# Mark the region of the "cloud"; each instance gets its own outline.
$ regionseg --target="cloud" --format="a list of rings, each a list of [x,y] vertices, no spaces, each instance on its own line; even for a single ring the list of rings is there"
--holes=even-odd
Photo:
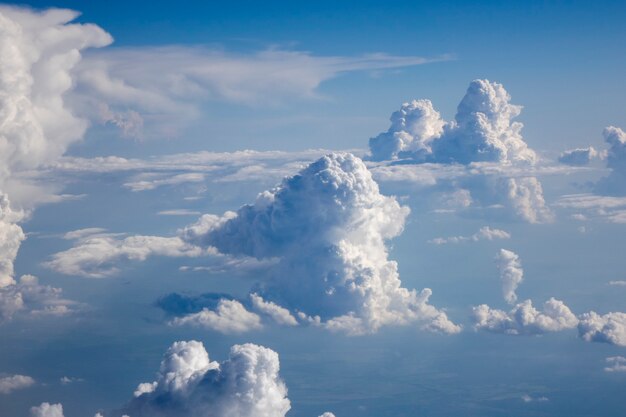
[[[620,346],[626,346],[626,313],[618,312],[611,312],[604,315],[600,315],[593,311],[580,315],[580,320],[578,327],[579,334],[582,339],[589,342],[598,342],[607,343]]]
[[[503,230],[499,229],[493,229],[488,226],[484,226],[479,229],[479,231],[469,236],[456,236],[445,238],[436,238],[429,241],[431,243],[438,245],[446,244],[450,243],[455,244],[465,242],[475,242],[483,240],[510,239],[511,235],[507,232]]]
[[[23,375],[10,375],[12,376],[0,377],[0,394],[8,394],[15,390],[27,388],[35,384],[35,381],[32,377]]]
[[[622,356],[616,356],[614,357],[607,357],[606,360],[608,366],[603,369],[607,372],[626,372],[626,358]]]
[[[612,170],[609,176],[599,181],[596,185],[596,192],[601,194],[618,195],[626,195],[626,132],[617,127],[611,126],[604,129],[603,134],[604,140],[609,146],[606,159],[608,168]]]
[[[502,285],[502,289],[504,298],[509,304],[514,304],[517,300],[517,296],[515,292],[518,286],[523,280],[523,271],[519,257],[516,253],[502,248],[496,257]]]
[[[262,258],[280,257],[280,260],[270,278],[262,283],[261,296],[282,306],[324,319],[326,327],[354,334],[372,332],[384,325],[398,325],[420,320],[426,328],[452,333],[461,329],[449,321],[445,313],[428,304],[431,291],[426,289],[419,293],[402,287],[395,261],[389,261],[385,241],[401,234],[409,209],[399,205],[395,198],[382,195],[363,162],[352,154],[330,154],[309,165],[296,175],[285,178],[277,188],[259,194],[254,204],[242,206],[236,213],[228,212],[222,217],[205,215],[195,224],[183,230],[181,236],[191,244],[213,247],[226,254]]]
[[[92,278],[101,278],[116,275],[119,271],[118,264],[127,261],[142,261],[151,256],[186,257],[196,257],[209,254],[209,252],[196,246],[190,245],[177,237],[144,236],[140,235],[125,237],[121,238],[114,234],[100,233],[101,228],[91,228],[73,232],[69,236],[78,239],[77,244],[68,250],[56,253],[44,264],[49,268],[61,273]]]
[[[8,197],[4,194],[0,193],[0,289],[16,282],[13,278],[14,272],[14,267],[13,263],[16,257],[22,242],[26,237],[21,227],[16,222],[20,221],[23,217],[23,212],[16,212],[11,209]]]
[[[587,148],[578,148],[562,152],[557,160],[561,163],[572,166],[583,166],[587,165],[595,158],[599,157],[601,155],[591,146]]]
[[[45,402],[40,405],[32,408],[30,410],[31,417],[64,417],[62,404],[52,404]]]
[[[576,327],[578,320],[568,307],[561,301],[554,298],[551,298],[544,303],[543,311],[536,310],[533,306],[531,300],[526,300],[518,304],[509,312],[490,308],[489,306],[484,304],[473,308],[474,329],[478,330],[483,330],[496,333],[503,333],[515,335],[519,335],[528,334],[533,335],[559,331]]]
[[[164,186],[179,185],[186,183],[203,183],[206,177],[200,173],[186,173],[184,174],[179,174],[168,177],[156,178],[158,179],[141,180],[125,183],[124,186],[135,192],[151,190]]]
[[[270,349],[252,344],[236,345],[231,348],[228,360],[220,363],[211,361],[202,343],[195,341],[175,342],[168,350],[163,358],[157,378],[154,382],[140,384],[135,392],[135,396],[125,408],[124,412],[134,417],[222,417],[226,415],[234,417],[284,417],[291,407],[287,394],[287,389],[279,374],[280,367],[278,354]]]
[[[626,286],[626,280],[616,280],[612,281],[609,281],[609,285],[614,286]]]
[[[173,209],[171,210],[164,210],[160,211],[157,213],[158,215],[173,216],[196,216],[201,214],[200,212],[192,210],[186,209]]]
[[[4,287],[0,288],[0,324],[11,320],[17,313],[26,313],[32,317],[48,315],[49,316],[62,316],[72,313],[77,303],[63,298],[61,289],[48,286],[40,285],[37,278],[31,275],[22,275],[20,280]]]
[[[187,325],[192,325],[199,326],[223,333],[230,334],[234,334],[257,330],[262,328],[261,319],[258,315],[247,310],[243,304],[236,300],[221,299],[218,303],[215,311],[204,308],[199,312],[186,315],[181,317],[177,317],[171,321],[171,324],[176,326]]]
[[[290,313],[288,309],[282,307],[270,301],[265,301],[262,297],[257,294],[252,294],[250,295],[253,307],[258,311],[269,316],[277,323],[281,325],[294,326],[298,325],[296,318]]]
[[[400,110],[392,114],[390,127],[388,131],[370,139],[370,152],[373,160],[411,159],[417,162],[431,162],[467,164],[481,161],[534,163],[537,158],[534,151],[528,148],[521,135],[522,123],[511,121],[521,113],[521,106],[510,104],[510,96],[501,84],[484,80],[473,80],[457,109],[454,122],[444,122],[429,100],[419,100],[403,104]]]
[[[626,197],[622,196],[613,196],[589,194],[571,194],[561,196],[554,204],[553,206],[569,210],[584,211],[585,214],[575,212],[574,216],[581,220],[593,219],[611,223],[616,223],[621,224],[626,223]]]
[[[530,395],[526,394],[523,394],[521,398],[525,403],[536,402],[546,402],[550,400],[548,398],[544,396],[540,396],[534,397]]]
[[[90,112],[93,119],[100,117],[101,122],[118,125],[126,136],[149,137],[157,133],[175,135],[186,125],[201,115],[200,104],[213,101],[236,103],[250,106],[273,105],[290,100],[315,99],[322,97],[317,90],[321,83],[348,72],[392,69],[424,64],[447,59],[442,57],[432,59],[410,56],[405,57],[382,54],[368,54],[354,57],[338,56],[316,56],[308,52],[271,48],[244,54],[199,45],[195,46],[168,45],[149,47],[126,47],[110,48],[89,54],[80,64],[76,81],[78,85],[74,100]]]

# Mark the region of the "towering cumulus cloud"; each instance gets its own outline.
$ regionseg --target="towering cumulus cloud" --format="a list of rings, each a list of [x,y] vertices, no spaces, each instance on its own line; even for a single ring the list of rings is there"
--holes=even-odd
[[[389,130],[369,140],[372,160],[386,160],[402,158],[412,159],[418,162],[436,162],[447,163],[454,162],[464,164],[483,161],[494,162],[522,162],[535,163],[536,155],[527,145],[521,135],[522,123],[511,121],[521,113],[521,106],[510,104],[510,96],[501,84],[484,80],[473,80],[458,107],[454,122],[444,122],[429,100],[420,100],[404,104],[401,110],[393,113]]]
[[[523,271],[519,257],[516,253],[505,249],[501,249],[496,258],[501,277],[503,295],[506,301],[510,304],[514,304],[517,300],[516,289],[523,279]]]
[[[112,40],[108,34],[94,25],[68,24],[78,15],[73,11],[54,9],[39,13],[28,9],[0,6],[0,252],[0,316],[5,319],[11,316],[12,312],[23,308],[26,296],[20,289],[13,278],[13,263],[25,234],[17,223],[24,217],[22,211],[11,210],[6,192],[17,201],[19,206],[30,206],[42,198],[40,192],[33,192],[16,178],[15,174],[53,160],[62,155],[69,144],[82,138],[87,126],[87,122],[75,116],[66,105],[63,95],[72,88],[72,71],[81,58],[80,50],[89,47],[99,47],[109,44]],[[47,290],[34,284],[27,289]]]
[[[607,167],[611,169],[611,174],[606,178],[599,182],[598,186],[598,190],[602,193],[617,195],[626,195],[626,132],[617,127],[610,126],[604,129],[603,134],[604,139],[609,146],[607,153]]]
[[[182,232],[183,239],[198,245],[213,246],[223,253],[261,258],[279,257],[280,261],[268,280],[261,287],[259,293],[266,299],[299,311],[301,316],[334,330],[340,330],[355,334],[371,332],[386,324],[406,324],[413,321],[420,321],[429,329],[452,333],[460,331],[459,327],[449,321],[445,313],[427,304],[432,291],[426,288],[419,293],[402,287],[396,262],[389,260],[385,242],[402,232],[409,209],[399,205],[395,198],[381,195],[378,186],[361,160],[350,154],[330,154],[313,163],[294,176],[286,178],[277,188],[261,193],[254,204],[244,206],[235,213],[229,212],[222,218],[206,215]]]
[[[290,402],[287,396],[287,389],[279,376],[279,358],[277,353],[267,348],[252,344],[236,345],[231,348],[229,359],[221,363],[211,362],[201,341],[175,342],[164,356],[156,381],[139,385],[134,394],[135,398],[127,406],[125,412],[133,417],[225,417],[284,417],[290,408]]]

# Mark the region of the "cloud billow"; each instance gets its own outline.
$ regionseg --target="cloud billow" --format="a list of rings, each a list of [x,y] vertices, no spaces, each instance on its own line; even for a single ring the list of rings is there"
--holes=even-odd
[[[455,120],[451,122],[444,122],[429,100],[419,100],[403,104],[401,110],[393,113],[391,119],[392,124],[388,131],[369,140],[371,159],[378,160],[408,159],[418,162],[453,163],[468,164],[472,162],[513,162],[534,163],[537,158],[535,152],[527,146],[521,135],[522,123],[513,121],[521,112],[522,106],[510,104],[510,96],[501,84],[479,79],[471,82],[465,95],[458,106]]]
[[[262,283],[260,294],[267,299],[300,312],[300,317],[331,329],[357,334],[375,331],[381,326],[419,321],[428,329],[451,333],[459,332],[460,328],[449,320],[444,312],[427,303],[432,291],[426,288],[419,293],[402,287],[396,262],[388,260],[386,241],[398,235],[402,232],[409,209],[400,205],[395,198],[382,195],[367,168],[360,159],[350,154],[330,154],[309,165],[298,174],[287,178],[275,189],[261,193],[254,204],[242,206],[236,213],[230,212],[222,217],[205,215],[195,224],[182,231],[181,237],[191,244],[214,247],[223,253],[239,256],[244,255],[258,258],[279,257],[279,261],[268,280]]]

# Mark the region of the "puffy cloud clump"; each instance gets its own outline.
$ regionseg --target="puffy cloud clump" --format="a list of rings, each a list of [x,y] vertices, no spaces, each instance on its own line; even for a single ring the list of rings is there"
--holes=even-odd
[[[607,366],[603,369],[607,372],[626,372],[626,358],[622,356],[616,356],[614,357],[606,357]]]
[[[252,344],[236,345],[231,348],[228,360],[220,363],[209,360],[208,354],[201,342],[193,341],[174,343],[168,350],[163,358],[157,378],[154,382],[140,384],[135,393],[134,397],[123,411],[133,417],[284,417],[291,407],[287,394],[287,389],[279,374],[280,367],[278,354],[270,349]]]
[[[465,95],[458,106],[455,121],[444,123],[428,99],[405,103],[399,111],[392,114],[390,130],[370,140],[370,152],[373,160],[389,160],[401,158],[411,159],[417,162],[428,162],[468,164],[472,162],[515,162],[534,163],[537,158],[535,152],[529,148],[520,133],[523,126],[520,122],[513,121],[521,112],[522,107],[510,103],[510,96],[501,84],[479,79],[471,82]]]
[[[13,375],[4,377],[0,377],[0,393],[4,394],[8,394],[15,390],[27,388],[35,384],[35,381],[32,377],[23,375],[15,374],[17,375]]]
[[[370,139],[369,143],[373,160],[391,160],[401,158],[410,157],[424,161],[432,153],[431,144],[434,139],[441,136],[445,124],[440,115],[433,107],[432,103],[428,100],[415,100],[402,105],[400,110],[393,112],[390,118],[391,125],[387,132],[382,133],[375,137]]]
[[[531,300],[526,300],[518,304],[509,312],[491,308],[487,305],[483,304],[473,308],[474,329],[483,330],[496,333],[503,333],[516,335],[529,334],[542,334],[548,332],[554,332],[574,328],[578,323],[578,319],[563,302],[554,298],[551,298],[544,303],[542,312],[533,307]]]
[[[609,146],[607,153],[607,167],[611,169],[610,175],[599,182],[596,188],[599,193],[617,195],[626,195],[626,132],[617,127],[610,126],[604,129],[603,134],[605,141]]]
[[[11,209],[8,197],[4,194],[0,193],[0,288],[16,283],[13,277],[14,273],[14,262],[22,242],[25,238],[22,228],[16,223],[23,218],[23,212],[17,212]]]
[[[626,313],[618,312],[612,312],[602,315],[592,311],[591,312],[580,315],[580,321],[578,324],[579,335],[583,340],[591,342],[601,342],[621,346],[626,346]]]
[[[232,334],[241,333],[262,328],[261,318],[256,314],[247,310],[243,304],[236,300],[220,299],[214,312],[208,308],[204,308],[199,312],[175,318],[171,323],[174,325],[193,325],[200,326],[223,333]]]
[[[32,317],[45,315],[54,316],[61,316],[69,314],[74,311],[75,302],[63,298],[61,289],[39,284],[37,277],[30,275],[22,275],[18,281],[0,288],[0,324],[9,321],[18,313],[25,313]]]
[[[591,146],[587,148],[578,148],[562,152],[557,160],[561,163],[572,166],[584,166],[589,164],[593,159],[598,157],[599,153]]]
[[[510,304],[514,304],[517,300],[517,295],[515,292],[517,288],[523,279],[523,271],[519,257],[516,253],[502,248],[496,257],[496,261],[500,272],[500,277],[502,284],[502,288],[504,299]]]
[[[375,331],[384,325],[421,321],[426,328],[451,333],[457,332],[461,329],[447,319],[446,313],[427,304],[432,291],[425,289],[419,293],[402,287],[396,262],[388,260],[386,241],[398,235],[402,232],[409,209],[400,205],[395,198],[382,195],[367,168],[360,159],[350,154],[330,154],[309,165],[296,175],[287,178],[275,189],[261,193],[254,204],[244,206],[235,213],[231,212],[222,217],[205,215],[197,223],[181,231],[182,238],[194,245],[214,247],[222,253],[238,256],[252,256],[258,258],[281,258],[268,279],[262,283],[259,295],[281,306],[304,313],[308,318],[319,316],[326,327],[355,334]]]
[[[31,417],[64,417],[62,404],[52,404],[45,402],[38,406],[32,407],[30,411]]]

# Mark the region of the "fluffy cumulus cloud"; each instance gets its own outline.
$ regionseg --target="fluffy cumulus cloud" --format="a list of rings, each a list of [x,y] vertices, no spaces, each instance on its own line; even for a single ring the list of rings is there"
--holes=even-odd
[[[139,385],[133,398],[124,410],[130,416],[139,417],[284,417],[291,407],[287,394],[287,389],[279,375],[280,364],[278,354],[270,349],[252,344],[236,345],[231,348],[229,358],[221,363],[211,361],[201,341],[175,342],[165,354],[155,381]]]
[[[607,167],[611,169],[611,174],[606,178],[600,181],[597,186],[597,190],[601,193],[616,195],[626,195],[626,133],[621,128],[610,126],[603,130],[603,136],[609,147],[607,151]]]
[[[4,394],[8,394],[15,390],[27,388],[35,384],[35,381],[32,377],[23,375],[10,375],[12,376],[0,377],[0,393]]]
[[[390,127],[388,131],[370,139],[370,151],[373,160],[388,160],[402,158],[412,159],[418,162],[432,162],[468,164],[472,162],[516,162],[535,163],[536,155],[527,145],[521,135],[522,123],[512,121],[521,113],[521,106],[510,104],[510,96],[501,84],[484,80],[473,80],[458,107],[455,120],[451,122],[444,122],[429,100],[419,100],[404,104],[400,110],[392,114]]]
[[[207,215],[181,233],[183,238],[192,244],[217,248],[220,252],[237,256],[252,256],[258,258],[281,258],[269,278],[263,282],[259,294],[265,299],[290,309],[299,311],[309,318],[319,316],[326,327],[355,334],[370,332],[389,324],[405,324],[419,320],[426,328],[451,333],[457,332],[461,329],[449,320],[444,312],[427,303],[432,292],[428,289],[418,292],[401,287],[396,263],[389,260],[385,241],[401,234],[409,209],[400,205],[395,198],[380,194],[378,186],[361,160],[350,154],[330,154],[309,165],[296,175],[285,178],[278,187],[260,194],[254,204],[244,206],[235,213],[230,212],[221,217]]]
[[[618,312],[612,312],[602,315],[592,311],[591,312],[580,315],[580,321],[578,324],[579,335],[583,340],[591,342],[601,342],[621,346],[626,346],[626,313]]]
[[[63,298],[61,289],[39,284],[37,278],[31,275],[22,275],[18,281],[0,288],[0,324],[9,321],[17,314],[24,314],[31,317],[37,317],[45,315],[54,316],[62,316],[72,313],[77,303]]]
[[[517,254],[509,250],[501,249],[496,257],[496,261],[499,269],[503,295],[505,300],[510,304],[514,304],[517,300],[517,295],[515,291],[523,279],[523,271],[519,257]]]
[[[66,274],[94,278],[100,278],[114,275],[119,272],[119,264],[125,261],[141,261],[151,256],[188,257],[195,257],[208,254],[207,250],[189,244],[177,237],[142,236],[142,235],[124,237],[116,234],[106,233],[101,228],[89,228],[67,233],[66,238],[78,240],[76,245],[67,250],[54,254],[50,260],[46,262],[46,266],[56,271]]]
[[[592,160],[600,155],[592,146],[587,148],[578,148],[570,150],[565,151],[560,154],[558,161],[564,164],[574,166],[584,166],[589,164]]]
[[[171,323],[174,325],[194,325],[203,327],[220,332],[229,334],[246,332],[252,330],[260,329],[262,326],[260,317],[256,314],[247,310],[243,304],[236,300],[220,299],[215,310],[204,308],[199,312],[175,318]]]
[[[31,408],[30,413],[31,417],[64,417],[62,404],[52,404],[45,402],[40,405]]]
[[[508,239],[511,237],[510,233],[500,229],[492,228],[488,226],[484,226],[479,229],[479,231],[469,236],[455,236],[444,238],[436,238],[429,241],[429,242],[438,245],[449,244],[455,244],[465,242],[475,242],[483,240]]]
[[[483,304],[473,308],[474,329],[481,330],[497,333],[503,333],[516,335],[529,334],[542,334],[548,332],[554,332],[574,328],[578,323],[578,319],[562,301],[551,298],[544,303],[543,310],[540,311],[533,307],[531,300],[527,300],[518,304],[509,312],[491,308],[487,305]]]
[[[610,357],[606,358],[607,367],[603,368],[607,372],[626,372],[626,358],[622,356],[616,356],[614,357]]]

